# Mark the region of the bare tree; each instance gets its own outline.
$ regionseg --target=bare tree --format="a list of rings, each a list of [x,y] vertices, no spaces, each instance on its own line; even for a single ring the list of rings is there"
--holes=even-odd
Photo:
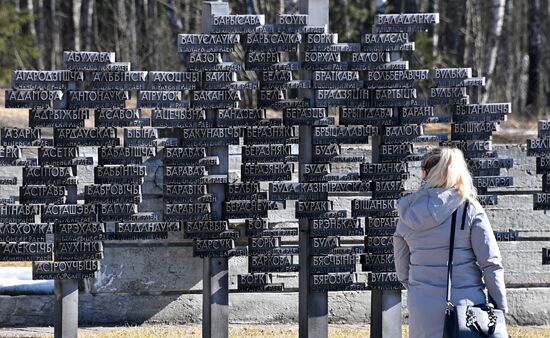
[[[81,50],[81,29],[80,31],[81,14],[82,0],[73,0],[72,5],[72,18],[74,29],[74,49],[77,50]]]
[[[531,115],[538,114],[537,109],[537,103],[539,91],[539,60],[540,54],[539,54],[541,38],[540,33],[540,26],[538,13],[540,10],[540,0],[530,0],[528,3],[528,63],[529,61],[528,70],[528,81],[526,105],[531,107],[529,111]]]
[[[93,33],[93,18],[94,14],[95,0],[89,0],[87,1],[86,2],[86,12],[84,26],[84,33],[85,31],[84,40],[84,49],[87,50],[91,50],[92,48],[92,42],[94,34]]]
[[[490,91],[493,81],[493,75],[496,67],[497,59],[505,14],[506,0],[493,0],[493,6],[492,10],[493,14],[491,23],[489,27],[489,32],[487,44],[489,51],[489,56],[486,60],[484,68],[487,80],[481,103],[486,103],[488,100]]]

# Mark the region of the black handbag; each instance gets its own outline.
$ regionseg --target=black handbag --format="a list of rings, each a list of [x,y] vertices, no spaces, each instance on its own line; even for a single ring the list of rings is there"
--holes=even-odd
[[[449,254],[447,266],[447,294],[443,338],[476,338],[480,337],[503,338],[508,338],[504,314],[502,310],[494,308],[493,304],[488,303],[479,305],[454,305],[451,301],[452,279],[452,271],[455,231],[456,225],[457,209],[452,214]],[[464,229],[466,214],[469,203],[466,199],[462,220],[461,229]]]

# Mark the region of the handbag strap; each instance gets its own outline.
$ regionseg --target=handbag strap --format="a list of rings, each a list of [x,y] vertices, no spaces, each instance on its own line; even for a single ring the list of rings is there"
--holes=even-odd
[[[453,254],[454,250],[454,244],[456,223],[457,213],[458,208],[453,212],[452,217],[450,234],[450,238],[449,253],[447,267],[447,304],[451,304],[452,277]],[[462,217],[461,229],[464,229],[465,222],[467,210],[469,204],[469,200],[466,200]]]

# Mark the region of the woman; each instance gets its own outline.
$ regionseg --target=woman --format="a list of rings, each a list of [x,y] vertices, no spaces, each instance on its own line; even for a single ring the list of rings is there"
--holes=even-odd
[[[494,234],[484,209],[476,200],[476,192],[462,152],[458,149],[442,148],[428,153],[422,162],[424,180],[421,188],[416,192],[400,199],[397,205],[400,217],[394,236],[394,249],[396,273],[398,278],[408,291],[408,301],[410,332],[410,338],[442,338],[446,303],[446,278],[452,213],[458,209],[454,249],[452,291],[452,302],[456,305],[472,305],[486,303],[485,286],[497,309],[508,310],[501,257]],[[460,229],[465,199],[469,200],[464,229]]]

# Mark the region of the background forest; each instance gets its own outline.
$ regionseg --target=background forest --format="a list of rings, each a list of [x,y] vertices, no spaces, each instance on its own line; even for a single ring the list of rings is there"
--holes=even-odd
[[[487,77],[487,86],[478,98],[482,102],[512,101],[514,115],[530,119],[545,116],[550,102],[550,0],[354,0],[330,0],[330,32],[339,33],[339,42],[359,42],[362,34],[370,32],[376,11],[389,13],[440,12],[440,23],[431,34],[419,34],[415,37],[417,49],[410,61],[413,68],[471,66],[476,74]],[[201,0],[0,0],[0,86],[9,86],[11,70],[16,69],[61,69],[63,50],[116,51],[117,61],[130,61],[134,70],[174,70],[183,69],[176,50],[176,34],[200,32]],[[273,23],[279,13],[298,13],[298,0],[228,0],[234,14],[266,14],[266,23]]]

